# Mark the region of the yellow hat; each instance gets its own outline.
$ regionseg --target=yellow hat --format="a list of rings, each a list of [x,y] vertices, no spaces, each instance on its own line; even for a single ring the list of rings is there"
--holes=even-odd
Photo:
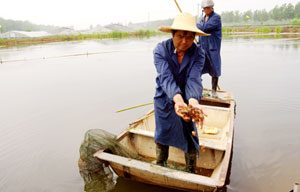
[[[193,16],[189,13],[179,13],[175,18],[171,27],[167,26],[160,26],[158,29],[163,32],[167,32],[170,33],[174,30],[180,30],[194,32],[197,34],[195,35],[204,36],[209,36],[210,34],[205,33],[197,28],[196,26],[196,22],[194,16]]]

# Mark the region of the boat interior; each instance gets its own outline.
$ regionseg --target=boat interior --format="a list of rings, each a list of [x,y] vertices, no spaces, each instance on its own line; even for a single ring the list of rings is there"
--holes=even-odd
[[[204,111],[207,115],[204,120],[203,128],[198,128],[199,143],[200,147],[200,152],[197,158],[196,170],[196,174],[202,175],[207,177],[216,178],[220,177],[222,167],[222,163],[226,152],[231,152],[231,142],[233,122],[232,118],[234,114],[231,104],[232,102],[228,99],[224,100],[210,98],[206,99],[204,98],[201,103]],[[155,124],[154,111],[150,110],[147,114],[136,121],[131,123],[127,131],[126,131],[118,137],[118,141],[128,148],[151,162],[155,163],[156,159],[156,145],[154,140]],[[170,168],[181,169],[185,167],[185,163],[184,152],[174,147],[170,147],[169,152],[168,165]],[[213,128],[218,131],[213,134],[206,133],[206,128]],[[225,97],[230,99],[231,95],[230,94]]]

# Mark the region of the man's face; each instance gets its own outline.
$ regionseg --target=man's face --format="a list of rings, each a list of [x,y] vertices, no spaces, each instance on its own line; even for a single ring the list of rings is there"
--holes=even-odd
[[[184,52],[189,48],[192,46],[195,36],[193,32],[184,31],[178,30],[178,32],[177,30],[173,36],[173,42],[175,47],[178,52]]]
[[[207,15],[209,16],[212,12],[213,11],[213,7],[205,7],[204,9],[203,7],[203,12]]]

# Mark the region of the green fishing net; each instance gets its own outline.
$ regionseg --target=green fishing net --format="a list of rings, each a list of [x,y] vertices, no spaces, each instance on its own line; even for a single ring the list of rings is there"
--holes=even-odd
[[[101,149],[105,149],[105,151],[121,156],[139,160],[145,160],[137,154],[133,152],[126,148],[116,140],[116,136],[103,130],[99,129],[91,129],[86,132],[84,138],[83,142],[81,143],[80,150],[80,157],[78,163],[80,175],[81,175],[85,183],[85,191],[93,192],[94,191],[109,191],[113,189],[115,184],[113,178],[113,174],[106,163],[101,161],[93,156],[95,152]]]

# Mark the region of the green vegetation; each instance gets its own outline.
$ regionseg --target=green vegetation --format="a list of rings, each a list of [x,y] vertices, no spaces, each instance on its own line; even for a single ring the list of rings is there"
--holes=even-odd
[[[260,27],[256,29],[255,32],[260,33],[270,33],[271,32],[271,28],[269,27]]]
[[[149,37],[157,35],[161,35],[155,31],[147,30],[138,30],[140,31],[132,32],[128,32],[114,31],[109,33],[89,34],[70,35],[52,36],[47,37],[31,38],[6,39],[0,39],[0,47],[18,46],[36,44],[53,42],[66,41],[88,40],[91,39],[112,39],[133,38],[140,38]]]
[[[300,25],[300,19],[295,18],[290,22],[295,25]]]
[[[266,9],[251,11],[253,10],[244,11],[246,12],[232,11],[222,12],[221,15],[223,24],[224,23],[250,23],[248,22],[256,23],[260,23],[262,24],[268,21],[279,21],[288,20],[290,21],[295,18],[296,19],[300,19],[300,2],[296,3],[294,7],[294,5],[290,3],[286,3],[280,6],[276,5],[274,8],[269,11],[264,10]],[[300,24],[298,23],[294,23],[298,25]]]
[[[156,35],[156,31],[150,30],[138,30],[136,33],[137,36],[147,36],[145,37],[155,36]]]
[[[225,33],[230,33],[232,30],[232,28],[228,27],[222,27],[222,32]]]
[[[281,33],[283,29],[281,28],[283,27],[277,26],[275,28],[275,32],[277,33]]]
[[[222,28],[222,32],[226,34],[226,33],[243,32],[247,32],[264,33],[283,33],[281,32],[290,33],[300,33],[300,27],[292,26],[239,26],[237,27],[224,27]]]

